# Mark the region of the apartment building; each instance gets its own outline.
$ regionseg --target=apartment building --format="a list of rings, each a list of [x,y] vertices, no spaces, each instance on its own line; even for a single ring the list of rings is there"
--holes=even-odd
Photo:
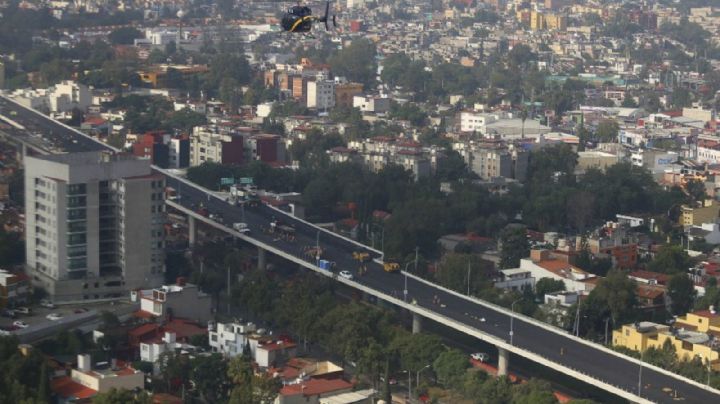
[[[132,289],[161,284],[164,272],[164,178],[151,172],[150,160],[109,152],[85,152],[39,157],[27,156],[25,162],[26,258],[26,266],[35,286],[42,286],[55,301],[77,301],[120,297]]]
[[[244,160],[244,137],[241,131],[224,130],[216,126],[208,125],[193,128],[193,132],[190,138],[190,166],[197,166],[207,162],[216,162],[226,164],[242,164]]]
[[[320,78],[307,81],[306,88],[306,107],[312,109],[316,109],[319,111],[329,110],[335,106],[335,85],[334,81]]]
[[[471,141],[469,142],[457,142],[452,145],[453,149],[459,153],[464,159],[469,169],[476,174],[483,180],[489,180],[500,177],[516,179],[523,182],[526,178],[529,153],[523,149],[497,141],[491,141],[477,142]]]

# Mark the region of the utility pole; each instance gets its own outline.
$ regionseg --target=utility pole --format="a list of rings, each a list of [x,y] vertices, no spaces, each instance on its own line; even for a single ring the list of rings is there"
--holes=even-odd
[[[417,276],[418,270],[418,264],[419,248],[420,247],[416,246],[415,251],[415,259],[414,268],[414,272]]]
[[[638,396],[642,397],[642,377],[643,361],[643,357],[644,351],[641,351],[640,364],[639,372],[638,377]]]
[[[608,323],[610,319],[609,317],[605,319],[605,339],[604,337],[605,344],[607,347],[608,341]]]
[[[470,296],[470,288],[471,264],[469,260],[468,259],[467,277],[467,295]]]
[[[579,316],[580,310],[580,305],[578,301],[577,305],[575,323],[575,327],[576,337],[579,337],[579,330],[580,320]]]
[[[230,266],[227,266],[227,310],[228,316],[230,313],[230,295],[231,285],[230,270]]]

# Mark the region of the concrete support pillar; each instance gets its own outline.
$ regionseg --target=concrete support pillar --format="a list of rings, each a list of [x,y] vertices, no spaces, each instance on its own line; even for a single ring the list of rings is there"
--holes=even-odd
[[[413,313],[412,322],[412,333],[415,334],[422,332],[422,318],[419,314],[415,313]]]
[[[192,216],[188,216],[188,232],[189,246],[192,247],[195,245],[197,237],[197,232],[196,219]]]
[[[266,268],[266,251],[260,247],[258,247],[258,269],[263,270],[267,269]]]
[[[25,143],[21,143],[19,147],[15,150],[17,150],[16,157],[17,161],[23,163],[24,159],[28,152],[28,149]]]
[[[497,371],[498,376],[505,376],[508,374],[509,356],[509,352],[502,348],[498,348],[498,373]]]

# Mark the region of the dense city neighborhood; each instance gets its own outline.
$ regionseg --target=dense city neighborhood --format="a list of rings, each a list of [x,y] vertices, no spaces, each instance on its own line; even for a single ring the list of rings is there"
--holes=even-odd
[[[720,3],[714,0],[478,0],[210,1],[0,0],[0,403],[231,403],[235,404],[474,403],[523,403],[720,402],[720,203]]]

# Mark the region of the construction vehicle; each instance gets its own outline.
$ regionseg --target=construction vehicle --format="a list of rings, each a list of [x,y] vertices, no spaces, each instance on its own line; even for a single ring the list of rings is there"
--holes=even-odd
[[[361,263],[363,263],[369,260],[371,258],[370,257],[369,253],[365,252],[353,252],[352,254],[353,258]]]
[[[383,267],[385,271],[390,273],[397,272],[400,270],[400,264],[396,262],[383,262]]]

